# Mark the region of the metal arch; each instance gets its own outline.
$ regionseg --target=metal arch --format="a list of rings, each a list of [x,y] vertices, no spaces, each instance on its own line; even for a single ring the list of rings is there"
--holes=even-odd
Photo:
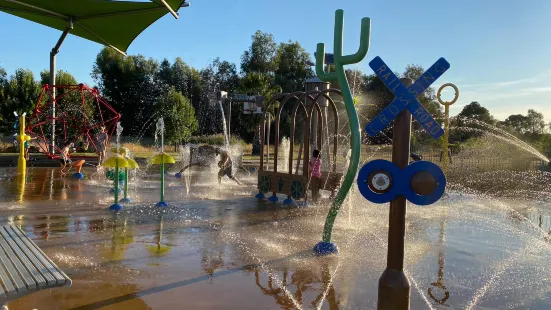
[[[342,97],[342,93],[339,89],[331,88],[319,91],[318,90],[319,94],[313,99],[317,102],[318,98],[321,96],[325,97],[331,105],[335,119],[335,123],[333,144],[333,157],[334,155],[332,170],[336,173],[336,167],[338,146],[338,137],[339,119],[339,115],[335,104],[333,99],[329,95],[329,93],[335,93]]]
[[[314,100],[312,105],[307,113],[308,115],[308,119],[307,124],[308,128],[312,128],[313,113],[314,107],[318,113],[318,122],[320,118],[321,120],[321,128],[324,128],[324,121],[322,117],[322,111],[318,102]],[[303,175],[308,177],[309,173],[309,169],[307,169],[309,160],[310,152],[310,134],[308,134],[304,142],[304,150]],[[311,132],[309,129],[309,133]]]
[[[290,146],[289,169],[289,174],[293,174],[292,172],[292,168],[293,158],[291,155],[294,151],[294,144],[296,128],[296,114],[299,106],[301,106],[303,109],[306,120],[305,121],[304,125],[305,127],[309,119],[308,113],[304,103],[303,104],[302,100],[298,100],[298,101],[293,108],[293,110],[291,116],[291,129]]]
[[[260,166],[259,171],[263,171],[264,169],[264,154],[265,136],[266,116],[272,103],[276,101],[280,101],[280,98],[285,97],[290,94],[286,93],[281,93],[273,97],[265,104],[264,108],[264,112],[262,116],[261,135],[261,144],[260,149],[261,147]]]
[[[296,99],[300,101],[300,99],[304,93],[303,91],[296,91],[287,95],[281,102],[276,114],[275,122],[276,128],[275,126],[274,157],[274,162],[273,160],[274,167],[272,171],[277,172],[278,157],[279,137],[280,121],[281,113],[285,104],[291,99]],[[301,97],[297,97],[297,95],[301,95]]]

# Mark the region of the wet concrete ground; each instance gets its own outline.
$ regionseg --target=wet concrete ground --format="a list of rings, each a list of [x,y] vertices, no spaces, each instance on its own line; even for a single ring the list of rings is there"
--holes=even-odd
[[[328,202],[306,208],[289,208],[255,199],[255,176],[238,175],[245,184],[237,185],[226,179],[219,187],[214,172],[194,170],[188,194],[185,180],[167,176],[166,199],[171,207],[162,210],[153,205],[159,200],[159,175],[142,176],[131,184],[130,197],[135,201],[118,214],[107,210],[114,197],[108,192],[112,186],[99,171],[86,169],[87,179],[80,181],[61,177],[56,169],[36,168],[30,170],[23,192],[13,169],[3,169],[0,174],[0,223],[15,222],[73,279],[72,287],[41,291],[9,303],[10,309],[376,309],[378,279],[385,267],[388,209],[387,205],[371,205],[355,192],[339,216],[333,238],[340,248],[339,256],[319,258],[312,255],[311,249],[320,240]],[[406,247],[406,269],[411,281],[412,309],[549,309],[551,305],[551,273],[547,267],[551,246],[546,239],[550,224],[551,206],[534,201],[506,202],[463,196],[452,192],[451,197],[434,206],[409,208]]]

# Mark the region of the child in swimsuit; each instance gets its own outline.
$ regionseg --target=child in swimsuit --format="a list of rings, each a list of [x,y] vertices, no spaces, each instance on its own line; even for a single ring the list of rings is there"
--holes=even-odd
[[[69,142],[65,142],[64,146],[61,150],[60,156],[61,172],[61,176],[65,176],[68,171],[70,170],[72,162],[70,158],[69,158],[71,143]],[[66,168],[68,167],[67,171],[65,171],[65,167]]]
[[[321,161],[320,154],[319,150],[314,150],[312,159],[310,160],[311,176],[310,183],[311,181],[312,187],[312,197],[313,201],[314,201],[318,200],[319,196],[319,185],[321,174]]]

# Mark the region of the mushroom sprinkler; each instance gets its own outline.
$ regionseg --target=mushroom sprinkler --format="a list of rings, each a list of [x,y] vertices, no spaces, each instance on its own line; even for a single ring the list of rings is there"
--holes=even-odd
[[[117,154],[117,155],[111,157],[107,159],[103,165],[105,167],[111,168],[115,168],[114,197],[114,204],[109,207],[109,210],[116,211],[122,210],[122,206],[120,205],[118,200],[119,192],[119,168],[128,168],[129,164],[127,159],[122,156]]]
[[[331,242],[331,236],[334,223],[339,210],[347,195],[355,178],[358,167],[361,149],[361,139],[358,115],[354,105],[354,102],[345,73],[344,65],[359,63],[366,55],[369,49],[370,33],[370,19],[366,17],[361,19],[360,45],[358,50],[355,54],[349,55],[343,55],[343,10],[336,10],[335,15],[334,38],[334,72],[325,72],[325,45],[318,42],[316,56],[316,73],[321,80],[327,82],[336,81],[340,85],[345,107],[349,121],[351,136],[351,152],[350,163],[345,177],[328,213],[324,227],[322,241],[317,244],[314,248],[315,253],[319,255],[325,255],[338,252],[337,246]]]
[[[129,203],[132,201],[131,200],[128,196],[128,179],[129,169],[139,169],[139,166],[136,161],[131,158],[126,157],[126,159],[128,163],[128,167],[125,167],[124,182],[124,198],[119,201],[122,203]]]
[[[139,166],[135,160],[129,157],[128,156],[128,149],[124,147],[120,147],[117,151],[117,148],[113,148],[113,151],[116,152],[122,156],[126,159],[128,163],[128,167],[125,167],[124,178],[124,198],[119,201],[122,203],[129,203],[132,201],[131,200],[128,196],[128,181],[129,169],[139,169]]]
[[[157,154],[152,160],[152,164],[159,164],[160,166],[161,188],[160,196],[160,200],[156,205],[156,206],[161,207],[166,207],[168,206],[166,202],[164,200],[164,193],[165,171],[165,163],[174,164],[175,162],[174,158],[171,156],[163,152],[164,153]]]

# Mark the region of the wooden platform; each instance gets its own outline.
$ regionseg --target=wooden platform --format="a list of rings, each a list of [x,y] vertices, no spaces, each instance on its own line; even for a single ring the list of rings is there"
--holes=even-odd
[[[25,295],[39,290],[63,286],[70,286],[72,282],[70,278],[53,263],[33,241],[29,239],[19,227],[12,225],[0,226],[0,302],[5,303],[10,300],[19,298]]]

